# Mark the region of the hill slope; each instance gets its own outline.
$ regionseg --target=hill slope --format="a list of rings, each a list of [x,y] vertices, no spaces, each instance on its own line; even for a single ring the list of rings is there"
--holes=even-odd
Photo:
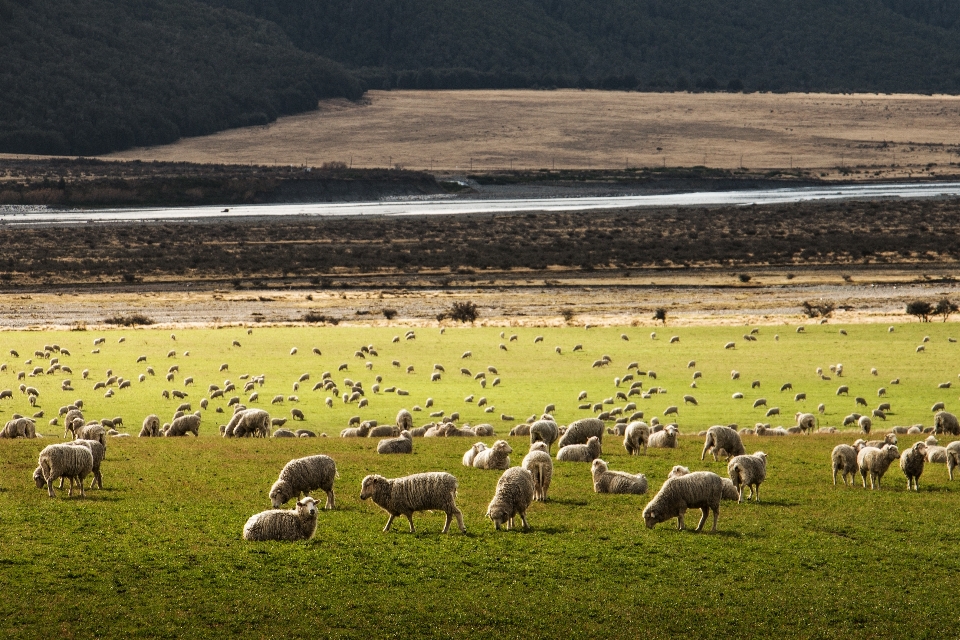
[[[141,145],[165,144],[183,136],[202,135],[227,128],[272,121],[279,115],[315,109],[318,98],[338,96],[357,98],[363,93],[360,84],[337,64],[297,49],[275,25],[226,9],[220,9],[189,0],[17,0],[0,0],[0,152],[94,154]]]

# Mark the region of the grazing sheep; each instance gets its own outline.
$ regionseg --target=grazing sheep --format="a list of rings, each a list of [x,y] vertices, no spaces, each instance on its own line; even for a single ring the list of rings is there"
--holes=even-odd
[[[404,430],[400,433],[399,437],[381,440],[378,444],[377,449],[378,454],[407,454],[412,453],[413,445],[412,440],[412,436],[409,431]]]
[[[814,431],[817,425],[816,417],[814,414],[810,413],[797,412],[795,417],[797,424],[801,431],[805,433],[809,431],[811,433]]]
[[[945,411],[941,411],[934,416],[934,434],[947,433],[953,435],[960,435],[960,423],[954,414]]]
[[[759,398],[755,400],[753,404],[753,408],[757,408],[761,406],[767,406],[767,403],[765,398]]]
[[[958,466],[960,466],[960,441],[956,441],[948,444],[945,449],[946,453],[946,460],[948,471],[948,476],[951,481],[953,480],[953,470]]]
[[[71,481],[68,496],[72,497],[74,482],[79,486],[81,497],[85,497],[83,483],[87,475],[92,474],[94,462],[93,454],[90,449],[84,446],[74,446],[70,444],[54,444],[46,447],[39,453],[38,466],[33,475],[37,488],[47,487],[50,498],[56,497],[53,487],[54,480],[61,478],[67,478]]]
[[[510,466],[510,460],[509,455],[513,450],[505,440],[498,440],[491,447],[478,452],[474,458],[473,463],[473,468],[484,469],[508,469]]]
[[[635,421],[628,424],[625,429],[623,445],[629,455],[638,455],[642,446],[644,455],[646,452],[650,438],[650,431],[648,425],[641,421]]]
[[[35,438],[36,435],[34,422],[28,418],[14,418],[6,423],[4,427],[0,432],[0,438]]]
[[[91,423],[74,428],[75,435],[75,439],[95,440],[101,442],[105,447],[107,435],[106,429],[98,423]]]
[[[725,453],[726,458],[743,455],[745,451],[740,435],[737,431],[729,427],[721,425],[716,425],[709,428],[706,434],[705,441],[700,460],[704,460],[706,454],[710,452],[716,462],[718,459],[718,454]]]
[[[839,471],[843,483],[846,487],[848,474],[850,477],[850,485],[853,486],[855,475],[859,470],[859,466],[857,460],[857,449],[847,444],[839,444],[833,450],[831,454],[833,477],[833,483],[836,487],[836,479]]]
[[[150,414],[144,419],[141,431],[140,430],[139,437],[160,437],[160,421],[159,417],[153,414]]]
[[[526,510],[534,499],[535,483],[531,472],[522,467],[514,467],[506,470],[498,480],[493,498],[488,506],[486,516],[492,520],[497,530],[506,523],[507,529],[513,529],[514,515],[519,515],[525,530],[529,528],[525,516]]]
[[[243,527],[243,539],[250,541],[264,541],[268,540],[289,541],[308,540],[313,537],[316,529],[318,512],[315,499],[308,496],[296,503],[296,507],[291,510],[274,509],[262,512],[250,517]]]
[[[537,442],[544,442],[547,446],[548,453],[552,447],[552,444],[559,438],[559,429],[557,424],[551,420],[538,420],[531,425],[529,435],[531,445]]]
[[[557,457],[557,461],[582,462],[591,462],[602,454],[600,441],[594,435],[588,439],[587,444],[573,444],[562,447],[558,450]]]
[[[390,515],[383,531],[389,531],[395,517],[402,514],[409,520],[411,534],[415,532],[412,516],[415,511],[434,510],[441,510],[445,512],[446,518],[442,532],[447,533],[451,521],[455,516],[461,532],[466,532],[461,511],[456,507],[455,500],[458,483],[453,475],[443,472],[428,472],[392,479],[388,479],[378,475],[368,475],[363,479],[360,498],[364,500],[370,498]]]
[[[90,486],[91,490],[95,486],[100,489],[103,489],[102,482],[101,464],[105,456],[106,448],[101,442],[94,440],[75,440],[67,444],[74,446],[82,446],[87,448],[93,456],[93,468],[92,466],[93,479]],[[58,488],[62,488],[64,478],[60,477],[60,484]]]
[[[917,492],[919,489],[919,478],[922,474],[926,458],[926,450],[927,446],[923,441],[919,441],[910,448],[904,451],[900,457],[900,467],[902,471],[907,479],[907,486],[908,492],[912,488]]]
[[[648,441],[648,446],[652,448],[677,448],[678,444],[677,438],[678,432],[677,426],[669,425],[662,430],[653,432]]]
[[[571,423],[558,441],[558,447],[563,447],[574,444],[585,444],[590,437],[596,437],[602,444],[602,438],[604,430],[603,421],[595,418],[585,418]]]
[[[398,413],[396,419],[396,425],[401,431],[413,429],[414,424],[412,414],[405,409],[401,409]]]
[[[871,489],[880,489],[880,481],[892,462],[900,457],[900,453],[895,445],[889,444],[880,449],[865,446],[858,454],[858,465],[864,488],[866,488],[866,478],[869,473]]]
[[[728,474],[739,494],[738,503],[744,502],[743,491],[744,487],[748,488],[752,494],[747,499],[751,497],[759,503],[759,486],[766,478],[766,460],[767,456],[764,452],[760,451],[750,455],[738,455],[730,460],[728,464]]]
[[[552,478],[553,462],[545,443],[541,441],[532,444],[529,452],[523,459],[521,466],[532,474],[534,485],[533,499],[542,502],[547,500],[547,495]]]
[[[335,498],[333,487],[335,479],[338,475],[335,462],[331,457],[324,455],[313,455],[291,460],[282,469],[277,480],[270,489],[269,496],[274,508],[278,508],[293,498],[299,498],[301,494],[309,497],[312,490],[321,489],[327,494],[325,509],[335,509]]]
[[[765,417],[769,417],[775,415],[779,415],[780,411],[779,407],[772,407],[767,410],[765,414]]]
[[[928,463],[947,463],[947,452],[946,447],[929,444],[928,441],[926,451],[926,458]]]
[[[723,493],[723,484],[720,476],[711,472],[695,472],[676,477],[668,478],[659,491],[643,510],[643,517],[647,528],[651,529],[657,524],[677,517],[678,529],[683,530],[685,512],[690,508],[701,508],[702,516],[695,531],[701,531],[710,512],[714,512],[712,532],[716,532],[719,513],[719,508]]]
[[[201,419],[199,415],[195,414],[187,414],[177,418],[172,422],[170,428],[163,434],[168,437],[186,436],[187,433],[192,433],[195,437],[199,436],[199,428]]]
[[[647,493],[648,485],[646,477],[643,473],[633,475],[625,472],[609,470],[607,462],[598,458],[593,460],[591,469],[592,473],[595,493],[628,494],[641,495]]]
[[[861,431],[866,434],[869,434],[872,426],[872,420],[867,416],[862,416],[856,421]]]

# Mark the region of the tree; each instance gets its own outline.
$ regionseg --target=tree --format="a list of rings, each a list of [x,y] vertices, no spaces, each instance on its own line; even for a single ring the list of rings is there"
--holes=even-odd
[[[463,323],[469,322],[472,323],[478,318],[479,314],[477,305],[469,301],[463,302],[454,302],[450,310],[445,315],[451,319]]]
[[[929,302],[923,301],[914,301],[907,304],[906,309],[906,313],[918,317],[921,322],[929,322],[929,317],[934,310],[933,306]]]
[[[802,311],[807,317],[811,318],[822,317],[826,318],[830,316],[836,307],[833,303],[827,302],[816,304],[809,301],[804,301],[802,304]]]
[[[939,301],[933,311],[933,315],[942,316],[942,321],[946,322],[949,316],[953,313],[960,311],[960,307],[956,304],[951,302],[948,298],[945,297]]]
[[[660,321],[665,327],[666,323],[667,315],[666,309],[662,308],[657,308],[652,318],[656,321]]]

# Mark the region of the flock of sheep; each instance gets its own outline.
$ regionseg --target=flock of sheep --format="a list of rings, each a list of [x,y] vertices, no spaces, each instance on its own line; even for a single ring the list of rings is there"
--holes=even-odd
[[[643,375],[654,381],[657,374],[630,363],[624,376],[615,378],[616,395],[601,402],[578,405],[599,414],[561,427],[553,418],[554,404],[547,405],[539,419],[535,414],[509,431],[511,436],[529,436],[530,447],[520,466],[511,466],[509,442],[500,438],[490,445],[477,441],[463,455],[464,467],[502,471],[486,514],[497,528],[512,528],[516,515],[527,528],[526,512],[533,501],[547,501],[553,472],[552,446],[557,443],[556,461],[590,464],[596,493],[644,494],[649,490],[646,476],[613,470],[601,457],[604,434],[621,437],[628,456],[645,453],[648,447],[677,448],[679,425],[661,423],[656,416],[648,422],[629,397],[639,395],[646,399],[665,390],[655,386],[645,389],[635,378]],[[750,429],[718,425],[701,432],[704,439],[701,460],[708,454],[727,460],[727,478],[677,465],[642,512],[647,527],[676,518],[681,530],[687,509],[701,509],[702,516],[696,530],[701,530],[712,511],[715,532],[721,500],[759,499],[760,486],[767,476],[767,455],[761,451],[747,455],[741,435],[765,436],[817,432],[817,417],[811,413],[796,412],[796,425],[786,429],[761,423]],[[960,435],[960,421],[936,405],[933,427],[897,427],[880,440],[837,445],[831,456],[834,485],[838,472],[844,484],[859,474],[863,484],[879,489],[880,481],[894,460],[898,460],[909,488],[916,490],[926,462],[946,463],[950,480],[960,461],[960,441],[939,447],[936,434]],[[325,509],[335,509],[333,486],[338,475],[335,461],[327,455],[314,455],[289,461],[268,493],[273,509],[253,515],[242,529],[246,540],[302,540],[314,536],[319,508],[310,493],[319,489],[327,494]],[[69,496],[76,485],[83,497],[85,477],[93,475],[91,486],[103,487],[101,468],[110,438],[128,437],[120,417],[89,421],[83,417],[82,399],[62,408],[50,424],[55,427],[61,417],[70,442],[48,445],[40,453],[33,480],[54,498],[54,481],[70,481]],[[450,472],[431,472],[390,479],[372,474],[362,480],[360,499],[370,499],[390,515],[383,531],[389,530],[395,517],[403,514],[414,532],[412,514],[417,511],[436,510],[446,513],[445,533],[454,518],[464,532],[463,516],[456,504],[458,481]],[[459,413],[431,412],[432,421],[415,428],[413,414],[425,409],[418,405],[400,411],[393,426],[353,417],[340,437],[379,437],[378,454],[411,454],[417,437],[495,437],[497,429],[489,423],[458,426]],[[285,429],[283,418],[272,418],[265,409],[248,408],[237,395],[226,402],[233,415],[219,428],[222,437],[317,437],[315,431]],[[143,420],[140,437],[199,436],[202,414],[183,401],[168,424],[152,413]],[[42,411],[29,418],[16,413],[0,432],[0,438],[37,438],[36,423]],[[51,354],[68,352],[53,344],[34,354],[51,362],[32,370],[30,376],[73,372]],[[369,402],[362,382],[344,378],[343,402],[363,409]],[[843,421],[869,435],[875,418],[883,420],[890,404],[883,403],[869,415],[852,414]],[[240,376],[250,404],[257,401],[266,376]],[[110,395],[132,385],[108,370],[105,380],[94,385]],[[341,392],[328,371],[312,388],[332,393],[324,401],[328,408]],[[928,438],[899,453],[896,434],[931,432]],[[222,385],[211,384],[200,408],[236,389],[229,380]],[[474,376],[465,366],[459,373],[473,377],[485,389],[488,374],[494,376],[492,386],[502,383],[495,366]],[[398,387],[382,387],[382,376],[377,375],[370,392],[409,395]],[[22,384],[19,390],[36,406],[40,391]],[[356,351],[359,358],[378,355],[371,344]],[[436,364],[430,380],[440,380],[446,369]],[[311,376],[303,373],[292,386],[295,393]],[[295,396],[276,395],[271,404],[297,400]],[[607,367],[613,360],[605,355],[591,366]],[[292,408],[292,420],[306,420],[301,409]],[[163,394],[185,400],[187,393],[176,390]],[[176,364],[166,372],[170,382],[180,370]],[[486,399],[469,396],[464,401],[487,405]],[[677,406],[668,406],[662,415],[678,415]],[[842,376],[843,364],[829,367],[836,376]],[[279,508],[292,499],[298,500],[293,510]],[[685,404],[699,404],[693,395],[684,395]],[[72,391],[71,379],[64,379],[60,388]],[[754,408],[766,406],[765,398],[754,401]],[[606,408],[618,400],[626,401],[622,407]],[[769,408],[766,415],[779,415],[779,408]],[[695,371],[691,388],[703,375]],[[12,390],[0,392],[0,398],[13,396]],[[193,383],[192,376],[183,379],[184,387]],[[850,392],[843,384],[836,395]],[[501,414],[502,421],[512,421],[514,417]],[[433,401],[428,398],[424,407],[432,409]],[[780,392],[793,389],[787,382]],[[828,379],[820,368],[816,375]],[[412,330],[405,339],[416,339]],[[577,402],[587,399],[582,391]]]

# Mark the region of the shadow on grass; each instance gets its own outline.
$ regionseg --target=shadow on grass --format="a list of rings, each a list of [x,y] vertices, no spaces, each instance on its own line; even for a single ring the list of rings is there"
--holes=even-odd
[[[551,503],[558,504],[574,506],[586,506],[589,504],[588,501],[580,499],[562,498],[550,498],[547,502],[547,504]]]

